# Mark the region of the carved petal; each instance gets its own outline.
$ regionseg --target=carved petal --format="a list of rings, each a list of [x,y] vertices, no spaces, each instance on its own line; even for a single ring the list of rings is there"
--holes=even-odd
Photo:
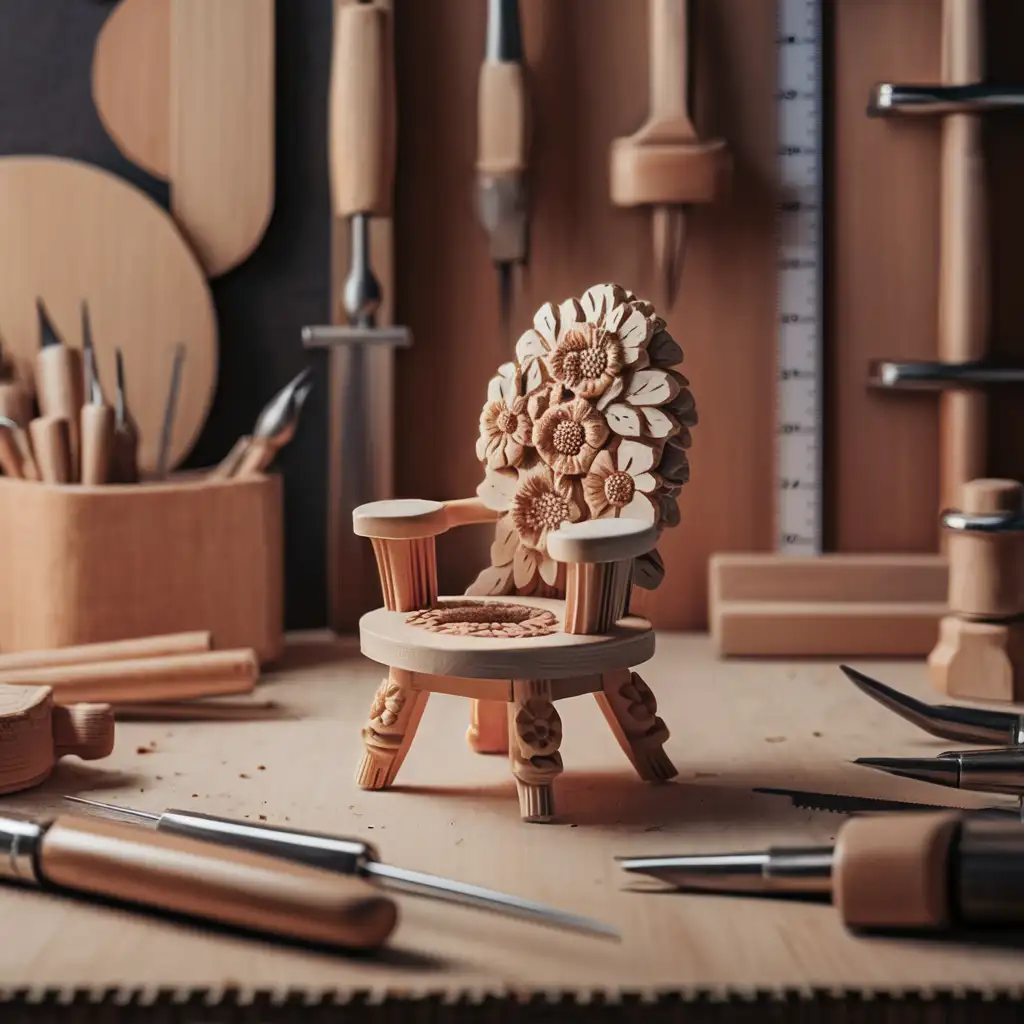
[[[605,315],[603,323],[605,328],[610,331],[618,331],[620,326],[631,309],[626,303],[621,303]]]
[[[529,329],[522,334],[516,344],[516,354],[520,363],[524,364],[536,357],[548,355],[549,347],[535,330]]]
[[[622,508],[619,513],[620,518],[641,520],[648,523],[654,523],[657,517],[657,511],[652,499],[638,490],[629,504]]]
[[[633,582],[644,589],[653,590],[657,588],[663,580],[665,573],[664,564],[657,550],[653,550],[635,559],[633,565]]]
[[[626,353],[626,359],[628,363],[634,362],[649,339],[650,323],[639,310],[632,309],[617,331]]]
[[[510,517],[506,515],[499,519],[496,526],[495,537],[490,550],[491,561],[493,566],[506,566],[512,563],[516,549],[519,544],[519,536],[511,522]]]
[[[641,433],[641,427],[640,418],[636,410],[623,403],[616,403],[608,407],[605,411],[607,421],[610,428],[616,433],[625,436],[638,437]]]
[[[671,484],[680,486],[689,480],[689,465],[685,448],[674,440],[666,445],[657,471]]]
[[[623,377],[619,376],[613,380],[604,393],[598,400],[596,404],[597,408],[602,411],[608,407],[612,402],[620,396],[624,389],[625,383]]]
[[[517,486],[518,474],[515,470],[488,470],[484,479],[477,489],[477,493],[487,508],[501,512],[508,511]]]
[[[489,566],[481,572],[467,590],[466,594],[472,596],[501,596],[511,592],[512,576],[512,565],[498,567]]]
[[[540,553],[520,545],[515,552],[512,565],[513,573],[513,578],[516,588],[523,588],[528,586],[534,579],[537,572],[538,562],[541,557]]]
[[[542,386],[544,378],[543,367],[543,362],[539,359],[532,359],[526,368],[525,375],[525,390],[526,394],[530,394],[536,391]]]
[[[488,383],[488,401],[501,401],[508,405],[512,403],[517,395],[519,387],[518,370],[516,362],[508,362],[500,366],[496,376]]]
[[[539,571],[542,580],[549,586],[555,586],[557,582],[559,570],[559,564],[551,558],[545,558],[540,562]]]
[[[588,322],[597,323],[618,304],[625,300],[626,293],[620,286],[612,284],[601,284],[589,288],[581,298],[581,305]]]
[[[548,302],[539,309],[534,318],[534,329],[544,341],[548,343],[548,348],[553,348],[557,342],[559,321],[558,311],[554,303]]]
[[[682,362],[684,357],[682,349],[670,334],[664,329],[654,334],[648,345],[648,353],[650,361],[654,366],[667,367],[674,366]]]
[[[658,453],[655,449],[648,445],[640,442],[623,440],[620,444],[617,453],[617,469],[635,476],[653,469]]]
[[[626,399],[630,404],[642,406],[662,405],[672,400],[678,392],[680,386],[667,372],[655,369],[643,369],[634,373],[626,389]]]
[[[678,424],[662,409],[652,406],[645,406],[640,409],[647,425],[648,432],[652,437],[659,438],[669,437],[680,429]]]
[[[579,300],[575,298],[566,299],[559,307],[558,314],[559,321],[558,328],[559,337],[563,336],[572,327],[586,322],[586,318]]]

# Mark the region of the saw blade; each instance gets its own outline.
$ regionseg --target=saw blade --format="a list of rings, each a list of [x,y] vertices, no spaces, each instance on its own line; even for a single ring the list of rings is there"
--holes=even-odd
[[[930,812],[955,809],[948,806],[825,793],[778,788],[758,787],[753,792],[771,795],[788,797],[795,808],[835,813],[884,812]],[[963,809],[966,813],[997,817],[1018,817],[1018,811],[1014,808],[995,808]]]

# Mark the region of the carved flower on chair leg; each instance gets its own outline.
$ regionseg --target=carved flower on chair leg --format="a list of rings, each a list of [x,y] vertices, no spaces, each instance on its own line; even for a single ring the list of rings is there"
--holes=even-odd
[[[576,522],[582,517],[581,502],[572,480],[566,477],[557,477],[547,465],[541,464],[519,475],[518,486],[511,503],[510,519],[524,545],[542,552],[546,547],[546,539],[549,532],[559,528],[564,522]]]
[[[533,427],[533,443],[543,460],[558,474],[576,476],[585,473],[608,438],[610,432],[602,415],[585,399],[578,398],[568,402],[550,407]]]
[[[552,754],[558,750],[562,735],[562,725],[561,720],[553,704],[548,700],[537,698],[531,698],[516,711],[515,724],[518,737],[531,751],[533,756],[543,756]]]
[[[371,721],[378,720],[385,727],[389,727],[395,724],[406,700],[406,696],[400,687],[386,678],[377,691],[371,706],[370,715]]]
[[[622,441],[615,451],[603,451],[597,456],[582,484],[587,505],[593,518],[612,517],[635,518],[651,523],[659,519],[657,493],[662,482],[659,476],[652,471],[660,454],[658,449],[640,442]]]
[[[627,713],[633,718],[639,722],[649,721],[655,717],[657,712],[657,704],[655,696],[646,683],[636,672],[630,673],[630,679],[620,689],[620,696],[629,702]]]

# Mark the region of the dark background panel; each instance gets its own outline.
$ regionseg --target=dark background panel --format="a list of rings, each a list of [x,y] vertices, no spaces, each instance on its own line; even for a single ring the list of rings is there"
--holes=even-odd
[[[322,359],[305,353],[299,337],[302,325],[327,321],[329,310],[330,211],[326,163],[326,103],[331,44],[332,0],[289,0],[277,4],[277,178],[274,214],[265,237],[251,258],[211,284],[219,323],[220,369],[218,388],[207,426],[185,465],[200,466],[215,463],[252,424],[265,400],[312,358],[317,370],[317,385],[308,402],[299,434],[278,460],[286,483],[286,607],[288,628],[310,628],[324,623],[325,593],[324,552],[326,381]],[[168,188],[122,157],[100,123],[91,98],[91,65],[95,36],[114,5],[93,0],[0,0],[0,155],[47,154],[82,160],[115,171],[166,207]]]

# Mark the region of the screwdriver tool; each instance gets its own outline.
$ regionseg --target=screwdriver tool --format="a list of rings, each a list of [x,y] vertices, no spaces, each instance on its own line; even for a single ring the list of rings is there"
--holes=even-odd
[[[171,443],[173,434],[173,428],[176,416],[182,369],[186,352],[185,346],[179,343],[175,348],[170,384],[162,424],[161,437],[158,455],[156,474],[158,479],[165,479],[168,474]]]
[[[1024,717],[1020,713],[949,705],[932,705],[904,694],[846,665],[841,665],[840,669],[860,690],[900,716],[934,736],[961,742],[969,742],[1002,746],[1024,746]]]
[[[516,266],[526,266],[529,253],[529,219],[526,177],[529,124],[528,104],[524,76],[524,57],[518,0],[488,0],[485,56],[480,71],[478,85],[478,143],[476,201],[478,217],[488,236],[491,255],[498,277],[502,337],[507,340],[514,289],[513,273]]]
[[[619,938],[616,930],[599,922],[517,897],[448,879],[381,863],[375,848],[365,842],[330,835],[173,809],[156,814],[68,795],[67,800],[153,824],[159,831],[267,854],[334,872],[377,879],[386,885],[415,894],[515,916],[539,923],[608,938]]]
[[[250,931],[346,948],[369,949],[381,946],[394,930],[398,915],[395,903],[356,877],[345,877],[245,850],[221,848],[186,837],[161,834],[130,824],[67,815],[43,822],[6,813],[0,816],[0,880],[53,890],[94,896],[206,920]]]
[[[245,435],[239,439],[225,458],[209,475],[215,480],[261,473],[267,469],[281,449],[291,441],[297,428],[303,406],[313,385],[310,379],[311,369],[306,368],[290,381],[266,404],[257,419],[252,435]]]
[[[128,408],[127,402],[124,363],[122,351],[118,348],[115,353],[116,361],[116,385],[114,443],[111,470],[111,483],[137,483],[139,479],[138,460],[139,433],[138,428]]]
[[[731,178],[732,162],[724,139],[700,141],[689,113],[688,0],[649,0],[649,69],[650,109],[647,121],[634,135],[613,140],[610,156],[611,201],[617,206],[652,206],[652,226],[655,265],[669,309],[674,303],[686,248],[688,208],[696,204],[714,202],[722,196]]]
[[[97,375],[95,353],[90,340],[83,345],[85,378],[84,389],[87,399],[80,411],[81,463],[81,482],[88,485],[100,485],[108,482],[113,451],[115,418],[113,409],[104,402]],[[83,303],[83,335],[88,340],[86,308]]]
[[[370,567],[365,548],[351,532],[351,513],[358,505],[392,496],[393,470],[394,397],[392,391],[393,357],[389,349],[411,345],[411,335],[405,327],[376,325],[383,292],[371,265],[371,218],[391,215],[395,156],[395,93],[390,12],[380,3],[346,3],[336,9],[331,79],[329,144],[331,189],[334,216],[347,219],[351,230],[350,269],[343,290],[343,312],[348,325],[305,327],[302,334],[305,346],[328,348],[330,417],[327,537],[328,623],[336,632],[352,628],[358,616],[351,597],[365,593]]]
[[[833,846],[782,848],[753,852],[620,859],[625,871],[648,876],[681,890],[758,895],[829,896],[850,929],[949,929],[960,926],[987,927],[1024,923],[1024,827],[1019,822],[984,818],[952,812],[905,815],[868,815],[848,820]]]
[[[35,383],[39,411],[42,417],[59,417],[67,422],[69,453],[68,470],[70,474],[68,482],[76,481],[80,446],[79,439],[79,412],[83,402],[83,382],[81,362],[78,351],[67,346],[59,335],[41,298],[37,298],[40,338],[40,348],[36,358]],[[40,454],[40,464],[44,460]]]

